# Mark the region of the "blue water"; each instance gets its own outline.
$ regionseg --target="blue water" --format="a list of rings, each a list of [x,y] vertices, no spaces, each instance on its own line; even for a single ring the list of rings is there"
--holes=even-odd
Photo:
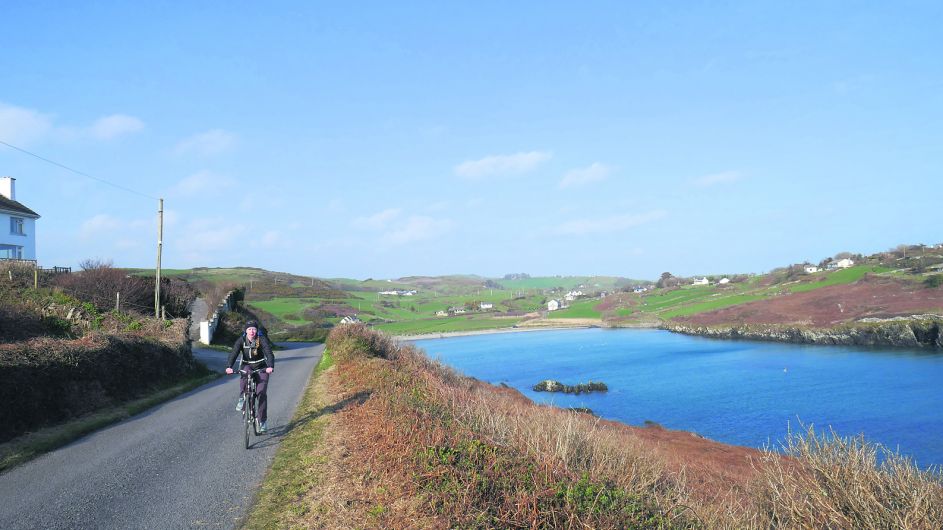
[[[414,341],[429,354],[469,375],[494,384],[507,383],[535,401],[565,407],[588,407],[601,417],[639,426],[649,419],[667,428],[691,431],[721,442],[754,447],[779,447],[790,427],[795,431],[800,421],[820,429],[831,425],[841,436],[863,434],[867,440],[885,445],[915,459],[920,467],[943,464],[943,353],[718,340],[676,334],[659,330],[618,330],[588,329],[483,335]],[[543,379],[554,379],[570,385],[591,380],[606,382],[610,392],[575,396],[533,392],[530,387]]]

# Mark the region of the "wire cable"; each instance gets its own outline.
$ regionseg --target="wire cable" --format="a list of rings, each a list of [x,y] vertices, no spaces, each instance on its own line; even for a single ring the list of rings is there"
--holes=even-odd
[[[154,200],[159,200],[157,198],[109,181],[69,167],[65,165],[26,150],[1,140],[0,143],[8,147],[26,154],[48,163],[59,167],[71,172],[100,182],[128,192],[137,195]]]

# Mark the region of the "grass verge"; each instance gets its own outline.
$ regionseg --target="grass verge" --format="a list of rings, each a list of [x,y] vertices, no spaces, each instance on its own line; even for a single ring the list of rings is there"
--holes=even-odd
[[[288,428],[288,433],[282,440],[271,467],[261,485],[257,498],[245,524],[245,528],[283,528],[296,526],[299,519],[305,516],[311,508],[304,494],[321,478],[321,468],[328,456],[320,449],[324,430],[329,418],[325,415],[324,401],[317,384],[320,375],[334,364],[332,356],[326,349],[310,380],[303,397]]]
[[[216,379],[221,375],[215,373],[194,378],[157,391],[145,397],[90,414],[62,424],[42,429],[36,432],[27,434],[0,445],[0,473],[69,443],[87,434],[135,415]]]

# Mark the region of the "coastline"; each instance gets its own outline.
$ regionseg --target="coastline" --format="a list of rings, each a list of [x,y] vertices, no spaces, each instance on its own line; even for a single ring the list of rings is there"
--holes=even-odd
[[[396,335],[391,338],[397,341],[406,341],[447,338],[467,336],[513,333],[523,332],[550,331],[599,328],[604,326],[580,325],[574,326],[549,326],[543,327],[539,326],[527,327],[498,328],[478,330],[461,331],[439,332],[410,335]]]

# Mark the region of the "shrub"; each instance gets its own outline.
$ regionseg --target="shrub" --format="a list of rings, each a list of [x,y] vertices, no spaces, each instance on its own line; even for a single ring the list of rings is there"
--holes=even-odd
[[[935,274],[937,275],[932,275],[926,278],[923,283],[927,287],[931,288],[935,288],[943,285],[943,274]]]

